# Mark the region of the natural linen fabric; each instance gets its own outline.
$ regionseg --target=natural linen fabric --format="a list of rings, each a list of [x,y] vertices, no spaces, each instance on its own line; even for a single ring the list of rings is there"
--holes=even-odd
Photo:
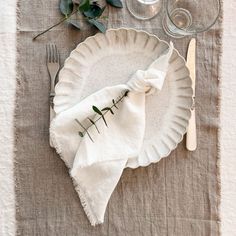
[[[58,0],[44,1],[30,0],[19,0],[17,49],[18,53],[18,63],[17,72],[18,78],[16,99],[15,126],[15,172],[16,184],[15,189],[17,206],[16,217],[18,229],[16,234],[27,236],[38,235],[77,236],[118,235],[135,236],[169,235],[180,236],[214,236],[219,235],[219,190],[217,164],[219,158],[218,151],[218,86],[221,44],[221,21],[218,21],[214,28],[208,32],[197,35],[197,52],[196,109],[198,144],[198,149],[194,152],[187,152],[184,140],[170,156],[145,168],[125,169],[119,182],[112,195],[107,208],[103,224],[92,228],[84,212],[72,183],[67,169],[56,153],[49,145],[49,79],[46,66],[45,47],[47,43],[54,42],[60,51],[61,63],[68,57],[70,52],[83,40],[97,31],[91,27],[80,31],[64,24],[55,29],[36,41],[32,42],[32,37],[61,18],[58,9]],[[106,24],[108,28],[129,27],[145,30],[156,35],[164,40],[171,40],[164,33],[161,26],[163,11],[156,17],[149,21],[140,21],[132,17],[127,10],[124,0],[124,9],[107,8],[103,14],[109,17]],[[181,55],[186,56],[187,47],[190,37],[180,39],[171,39]],[[96,77],[93,82],[97,87],[105,87]],[[112,80],[106,82],[108,87],[115,83]],[[208,7],[209,15],[212,9]]]
[[[171,43],[168,53],[160,56],[150,65],[146,71],[138,70],[130,79],[127,84],[123,84],[104,88],[96,92],[70,108],[62,111],[55,105],[56,116],[51,124],[50,132],[53,145],[63,160],[71,170],[70,173],[84,209],[92,225],[103,223],[106,208],[111,195],[120,178],[124,168],[129,166],[129,162],[138,157],[143,143],[145,128],[145,97],[156,92],[161,90],[167,73],[170,58],[173,51],[173,44]],[[98,117],[91,108],[95,104],[101,109],[105,107],[111,107],[113,100],[117,101],[118,97],[123,96],[128,90],[128,94],[116,106],[118,111],[114,106],[112,115],[109,111],[104,116],[108,126],[106,127],[101,119],[96,122],[97,130],[94,125],[88,129],[90,136],[86,134],[81,138],[78,134],[78,127],[81,131],[81,127],[74,121],[78,120],[84,127],[88,127],[88,117],[95,121]],[[57,97],[57,86],[56,93],[55,100]]]

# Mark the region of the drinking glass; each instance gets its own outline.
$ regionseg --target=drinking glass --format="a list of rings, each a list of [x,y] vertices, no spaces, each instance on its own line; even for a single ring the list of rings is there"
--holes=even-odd
[[[156,16],[160,11],[162,4],[162,0],[126,0],[127,7],[130,13],[135,17],[142,20],[147,20],[152,18]]]
[[[166,0],[165,5],[165,14],[162,22],[163,28],[167,34],[173,37],[178,38],[206,31],[214,25],[219,16],[220,12],[220,0],[209,0],[205,1],[201,0]]]

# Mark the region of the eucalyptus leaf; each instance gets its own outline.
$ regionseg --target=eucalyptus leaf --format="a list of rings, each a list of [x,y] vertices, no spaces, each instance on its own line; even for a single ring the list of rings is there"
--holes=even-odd
[[[86,132],[91,141],[94,142],[94,141],[91,136],[88,130],[86,130]]]
[[[102,118],[106,126],[108,127],[107,123],[104,116],[102,114]]]
[[[113,110],[109,107],[106,107],[101,110],[103,111],[109,111],[112,112],[110,113],[114,115],[114,114]]]
[[[89,18],[97,18],[101,16],[105,8],[106,7],[101,8],[100,6],[96,4],[93,4],[89,6],[91,7],[86,11],[82,13],[84,14],[84,15]]]
[[[110,108],[111,115],[112,113],[114,116],[114,113],[112,109]]]
[[[121,1],[119,0],[106,0],[107,3],[114,7],[119,8],[123,8],[123,5]]]
[[[88,119],[92,124],[93,125],[94,125],[98,133],[100,133],[100,132],[96,124],[92,119],[88,118]]]
[[[103,23],[100,22],[95,19],[88,19],[88,22],[93,25],[100,31],[103,33],[107,32],[106,31],[106,28]]]
[[[80,131],[79,130],[79,135],[80,137],[84,137],[84,134]]]
[[[60,0],[60,5],[59,5],[61,13],[67,17],[72,13],[73,9],[73,4],[72,0]]]
[[[82,12],[88,11],[90,7],[90,0],[82,0],[80,4],[79,5],[79,10]]]
[[[95,123],[92,119],[88,118],[89,121],[94,125],[95,125]]]
[[[80,27],[80,25],[78,21],[79,20],[72,19],[68,19],[70,20],[66,21],[78,29],[82,29]]]
[[[124,94],[124,97],[128,96],[129,90],[126,90]]]
[[[102,116],[104,115],[102,113],[96,106],[92,106],[92,109],[97,113]]]
[[[114,107],[118,109],[118,107],[117,107],[114,99],[112,99],[112,104],[113,102]]]

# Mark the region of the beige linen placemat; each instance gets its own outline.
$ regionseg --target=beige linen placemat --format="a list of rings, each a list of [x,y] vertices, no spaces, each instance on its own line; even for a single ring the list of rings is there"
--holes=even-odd
[[[106,212],[105,223],[94,228],[89,224],[73,186],[67,169],[54,150],[49,147],[48,137],[49,119],[49,76],[46,68],[45,47],[47,43],[55,42],[60,50],[62,63],[76,45],[87,37],[95,33],[94,29],[79,31],[65,25],[61,25],[36,41],[32,42],[32,37],[61,18],[58,9],[58,0],[47,1],[27,0],[20,0],[18,6],[18,63],[17,70],[18,80],[16,98],[15,125],[15,167],[17,212],[16,213],[18,235],[27,236],[37,235],[86,236],[99,235],[146,236],[153,235],[162,236],[166,235],[183,236],[214,236],[219,235],[219,181],[218,165],[219,161],[218,142],[219,68],[221,49],[221,20],[208,32],[197,36],[197,78],[196,101],[198,145],[197,151],[191,153],[186,151],[184,141],[166,158],[145,168],[131,169],[126,169],[113,194]],[[103,13],[108,15],[108,28],[129,27],[146,30],[157,35],[163,40],[170,40],[164,33],[161,27],[162,14],[150,21],[141,22],[130,16],[126,8],[121,10],[110,8]],[[181,54],[185,57],[189,38],[178,40],[172,40]]]

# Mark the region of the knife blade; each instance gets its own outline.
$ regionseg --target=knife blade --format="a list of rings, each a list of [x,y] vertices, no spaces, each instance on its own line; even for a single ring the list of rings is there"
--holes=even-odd
[[[190,72],[190,77],[192,81],[193,97],[193,104],[191,110],[191,116],[189,122],[188,129],[187,127],[186,142],[186,147],[189,151],[193,151],[196,150],[197,146],[196,124],[195,107],[195,86],[196,72],[195,68],[196,60],[196,39],[194,38],[193,37],[190,41],[188,48],[187,57],[187,62],[186,64]]]

